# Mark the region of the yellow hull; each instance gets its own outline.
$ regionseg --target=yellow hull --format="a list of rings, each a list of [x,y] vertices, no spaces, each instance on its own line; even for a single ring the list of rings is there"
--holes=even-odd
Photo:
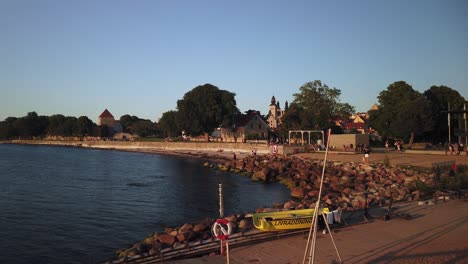
[[[256,228],[263,231],[278,231],[295,229],[299,229],[310,228],[313,219],[314,209],[301,209],[299,210],[293,210],[261,213],[253,214],[253,223]],[[324,208],[319,211],[319,215],[324,213],[326,214],[330,213],[328,208]]]

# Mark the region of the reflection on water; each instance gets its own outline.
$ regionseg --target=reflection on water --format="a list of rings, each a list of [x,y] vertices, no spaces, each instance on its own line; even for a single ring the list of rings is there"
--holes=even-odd
[[[160,231],[167,226],[179,226],[186,222],[199,220],[209,216],[215,218],[219,212],[218,183],[223,184],[225,214],[253,211],[257,208],[285,201],[289,198],[289,191],[282,185],[256,183],[245,177],[217,171],[201,166],[200,161],[158,155],[86,149],[39,146],[0,145],[0,227],[0,263],[77,263],[103,261],[111,257],[116,249],[128,246],[155,231]]]

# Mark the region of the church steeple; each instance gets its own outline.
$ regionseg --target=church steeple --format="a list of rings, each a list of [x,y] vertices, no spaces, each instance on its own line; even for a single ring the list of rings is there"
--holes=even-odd
[[[271,102],[270,106],[275,105],[276,105],[276,101],[275,96],[272,96]]]

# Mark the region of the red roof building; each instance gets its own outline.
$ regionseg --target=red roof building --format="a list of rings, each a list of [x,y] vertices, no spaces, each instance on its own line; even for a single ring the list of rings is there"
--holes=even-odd
[[[115,121],[114,116],[107,110],[109,109],[105,109],[102,113],[98,118],[98,125],[101,126],[105,126],[103,125],[113,128],[115,125]]]

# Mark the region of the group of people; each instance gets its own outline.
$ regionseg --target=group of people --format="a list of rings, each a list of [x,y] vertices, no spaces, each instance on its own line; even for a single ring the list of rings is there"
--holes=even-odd
[[[462,143],[460,144],[456,143],[449,143],[448,146],[448,150],[450,153],[450,155],[460,155],[460,152],[462,152],[464,147]],[[447,155],[447,151],[446,149],[446,153]]]
[[[403,141],[399,139],[397,139],[397,141],[396,139],[394,143],[395,151],[398,152],[402,152],[403,150]],[[385,152],[389,152],[390,151],[389,146],[390,148],[390,144],[388,140],[386,140],[385,145]]]

